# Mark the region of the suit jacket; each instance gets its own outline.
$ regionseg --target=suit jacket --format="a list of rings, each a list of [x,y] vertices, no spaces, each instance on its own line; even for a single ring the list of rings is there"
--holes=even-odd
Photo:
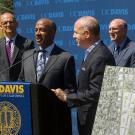
[[[64,90],[68,93],[72,91],[73,93],[76,86],[75,67],[74,57],[57,46],[55,45],[53,49],[45,66],[45,68],[38,82],[37,82],[36,71],[37,55],[39,54],[34,52],[38,52],[38,48],[28,51],[24,54],[24,58],[28,58],[27,59],[23,61],[22,71],[21,72],[20,76],[20,80],[22,80],[33,83],[38,83],[42,84],[44,86],[49,89],[53,88],[55,89],[57,88],[68,89],[68,91]],[[71,114],[70,110],[65,103],[64,103],[59,100],[54,95],[51,97],[51,101],[48,101],[47,98],[43,100],[44,106],[46,111],[51,110],[48,112],[44,112],[44,116],[42,116],[42,120],[46,121],[45,122],[42,129],[44,129],[44,133],[51,135],[71,135],[72,130],[71,129]],[[30,57],[29,57],[32,53],[33,55],[34,56]],[[46,104],[44,103],[47,102]]]
[[[1,38],[0,41],[0,81],[17,81],[21,70],[21,63],[22,55],[26,50],[34,48],[34,42],[23,37],[18,34],[16,37],[15,42],[13,56],[13,60],[10,66],[9,62],[6,52],[6,40],[5,38]],[[17,63],[19,64],[16,64]]]
[[[99,97],[100,92],[102,83],[103,76],[106,64],[107,65],[115,65],[115,61],[112,54],[111,53],[107,47],[101,42],[99,44],[95,46],[95,47],[88,55],[85,61],[82,62],[80,69],[80,73],[78,79],[78,86],[77,93],[72,93],[67,95],[67,100],[69,108],[70,107],[78,106],[77,109],[78,120],[78,124],[79,134],[82,135],[90,135],[92,130],[93,125],[96,111]]]
[[[125,42],[124,46],[117,57],[114,57],[116,62],[116,66],[127,67],[135,67],[135,42],[131,41],[128,37]],[[112,43],[109,47],[109,48],[113,55],[114,55],[115,51],[115,45],[113,44]]]

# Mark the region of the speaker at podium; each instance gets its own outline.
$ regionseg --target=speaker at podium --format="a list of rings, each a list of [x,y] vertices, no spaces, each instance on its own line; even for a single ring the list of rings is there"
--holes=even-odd
[[[55,122],[54,112],[55,114],[55,108],[53,104],[52,105],[53,98],[56,98],[50,90],[39,84],[34,84],[18,82],[1,82],[0,85],[0,135],[6,135],[10,134],[15,135],[19,134],[20,135],[42,135],[44,134],[49,135],[53,135],[53,132],[55,132],[55,130],[53,130],[53,124],[57,124]]]

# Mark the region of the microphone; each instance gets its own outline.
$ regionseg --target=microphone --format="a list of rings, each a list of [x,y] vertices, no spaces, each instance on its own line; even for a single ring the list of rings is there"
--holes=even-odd
[[[0,71],[0,74],[11,69],[13,67],[25,60],[32,56],[36,53],[39,53],[41,51],[39,50],[34,50],[33,53],[32,53],[26,57],[24,58],[12,65],[7,68],[3,69],[5,70]]]

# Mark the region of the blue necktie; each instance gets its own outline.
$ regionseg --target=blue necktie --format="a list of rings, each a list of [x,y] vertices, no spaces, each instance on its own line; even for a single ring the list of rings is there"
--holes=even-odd
[[[44,69],[45,65],[45,52],[41,51],[43,52],[39,52],[37,62],[37,69],[36,67],[37,75],[37,80],[39,81],[40,78]]]

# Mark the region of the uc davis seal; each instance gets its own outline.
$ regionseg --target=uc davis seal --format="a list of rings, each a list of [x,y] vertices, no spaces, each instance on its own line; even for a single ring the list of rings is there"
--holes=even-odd
[[[0,135],[15,135],[19,132],[21,125],[21,116],[19,110],[11,103],[6,101],[2,101],[1,103],[0,101]]]

